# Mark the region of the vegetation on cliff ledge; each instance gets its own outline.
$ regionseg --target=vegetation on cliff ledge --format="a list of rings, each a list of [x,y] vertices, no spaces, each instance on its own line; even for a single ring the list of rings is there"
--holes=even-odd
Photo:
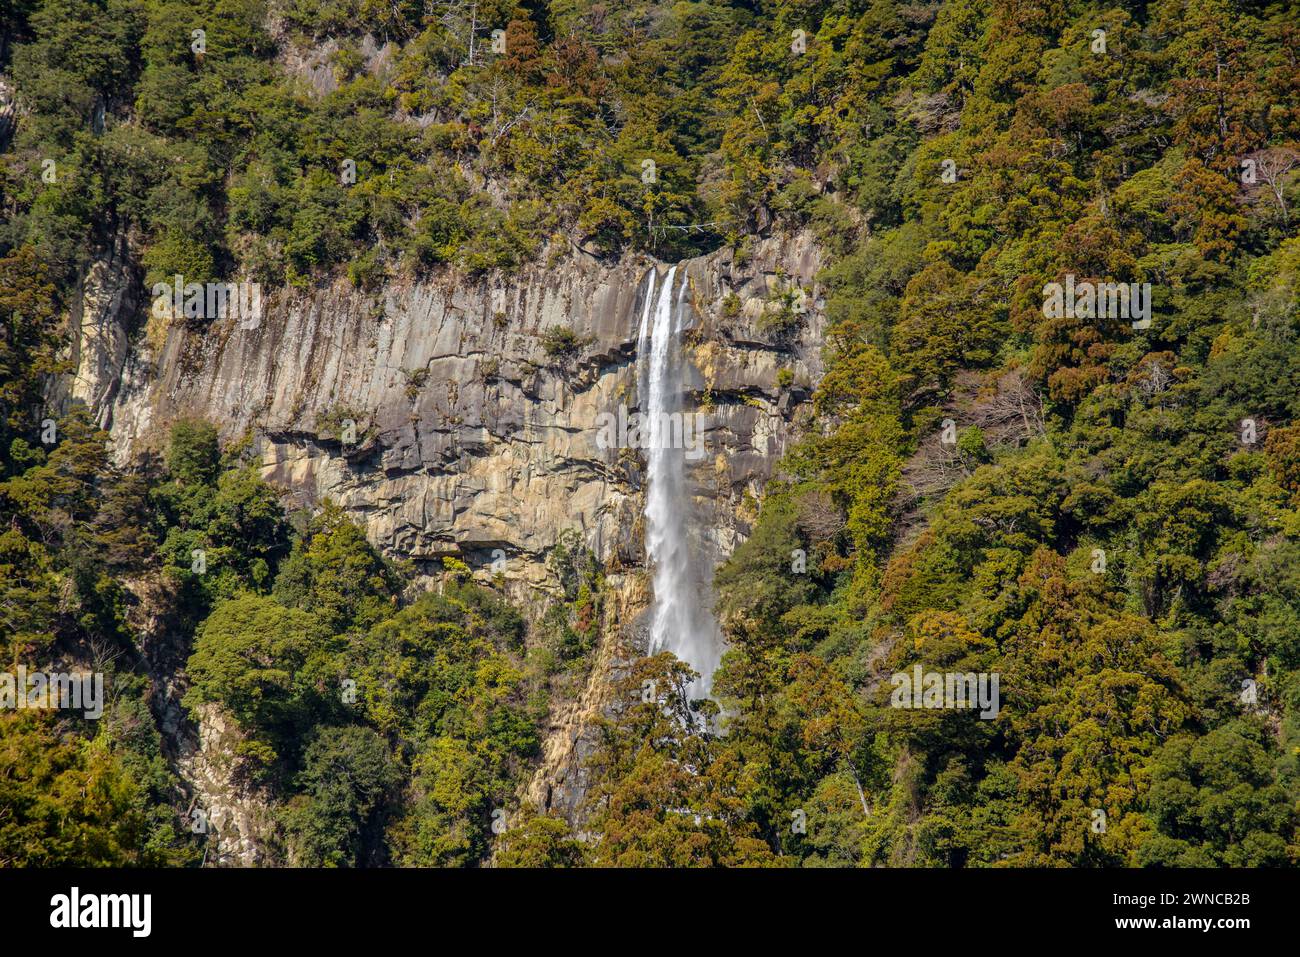
[[[165,701],[146,665],[139,596],[153,590],[188,661],[186,708],[221,707],[238,722],[243,772],[275,797],[285,860],[315,864],[457,864],[550,865],[1294,866],[1300,856],[1300,235],[1300,8],[1295,1],[830,0],[410,3],[346,0],[0,0],[0,66],[23,107],[0,164],[0,617],[6,663],[74,657],[112,672],[118,696],[98,726],[41,712],[0,712],[0,816],[0,863],[187,864],[201,854],[152,715]],[[719,613],[730,644],[710,703],[691,705],[681,664],[663,656],[633,663],[593,755],[583,840],[557,818],[525,813],[501,836],[492,829],[534,762],[557,675],[594,646],[600,571],[578,560],[542,643],[527,643],[519,614],[450,565],[436,594],[405,595],[406,570],[387,563],[340,512],[291,516],[237,447],[220,451],[210,426],[180,425],[165,460],[123,472],[108,462],[105,433],[75,408],[41,441],[48,377],[68,372],[61,314],[84,267],[116,237],[127,236],[148,282],[173,275],[302,284],[345,270],[359,286],[448,264],[472,273],[512,269],[570,240],[601,256],[636,248],[669,259],[734,244],[740,266],[752,235],[808,228],[828,254],[826,366],[811,426],[764,497],[753,533],[717,575]],[[893,675],[925,671],[1001,676],[997,712],[895,707]],[[1044,287],[1069,280],[1149,287],[1147,317],[1045,309]]]

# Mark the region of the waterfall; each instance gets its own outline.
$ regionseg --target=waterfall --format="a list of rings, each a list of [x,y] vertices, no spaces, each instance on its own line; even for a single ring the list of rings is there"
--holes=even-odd
[[[690,689],[693,697],[707,697],[721,655],[721,635],[707,604],[712,585],[691,546],[688,530],[692,504],[686,483],[686,435],[702,444],[702,433],[686,425],[683,398],[683,362],[680,338],[686,285],[685,279],[674,301],[675,266],[670,269],[656,298],[656,270],[649,271],[638,339],[638,379],[647,463],[647,488],[645,503],[647,565],[652,569],[653,598],[649,653],[669,650],[701,675]]]

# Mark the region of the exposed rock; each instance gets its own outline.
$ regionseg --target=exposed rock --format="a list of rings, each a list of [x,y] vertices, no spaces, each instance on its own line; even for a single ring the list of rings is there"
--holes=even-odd
[[[13,87],[4,76],[0,75],[0,152],[6,148],[17,126],[18,111]]]
[[[73,299],[74,305],[70,315],[72,352],[71,359],[76,370],[73,376],[62,384],[67,397],[84,402],[92,411],[96,424],[103,428],[110,428],[119,392],[127,378],[124,374],[130,350],[130,341],[141,307],[140,280],[126,237],[118,236],[106,255],[93,262],[81,278]]]
[[[244,330],[232,319],[171,326],[149,387],[125,396],[96,397],[97,414],[112,422],[115,448],[121,460],[164,442],[166,428],[180,416],[200,416],[218,423],[227,440],[251,432],[259,446],[268,479],[293,490],[306,505],[329,496],[360,518],[379,547],[419,562],[454,554],[482,567],[498,547],[510,556],[506,579],[536,587],[546,584],[545,556],[563,528],[575,528],[600,560],[639,565],[640,457],[626,450],[597,448],[598,414],[636,405],[635,349],[644,274],[655,263],[629,258],[610,268],[580,258],[527,271],[515,281],[476,283],[450,276],[422,284],[393,284],[374,297],[339,284],[304,294],[273,294],[259,327]],[[817,257],[807,237],[764,241],[744,268],[722,253],[685,262],[701,361],[696,390],[714,402],[706,416],[708,453],[691,471],[702,520],[719,554],[731,551],[738,533],[732,507],[746,489],[756,493],[788,443],[796,407],[820,374],[821,314],[813,305],[798,338],[784,345],[758,331],[754,319],[778,284],[778,269],[812,289]],[[544,333],[569,328],[584,346],[573,356],[547,356]],[[775,383],[781,366],[793,370],[799,402]],[[744,305],[738,314],[726,318],[722,304],[731,293]],[[356,422],[356,442],[343,443],[343,421]]]
[[[613,698],[612,678],[619,662],[630,657],[641,642],[635,622],[650,600],[644,575],[614,575],[607,578],[605,610],[602,633],[609,636],[595,651],[590,678],[578,697],[553,709],[547,726],[541,761],[526,790],[525,799],[541,812],[561,814],[571,821],[579,820],[587,783],[584,762],[594,746],[593,721],[608,710]]]
[[[267,849],[273,842],[275,827],[272,809],[259,791],[244,781],[239,773],[236,749],[244,737],[218,705],[204,704],[196,709],[199,731],[198,747],[187,746],[177,759],[177,768],[193,790],[195,799],[189,814],[189,820],[206,829],[209,849],[204,863],[216,866],[254,866],[267,863]]]
[[[282,23],[272,20],[271,31],[281,39],[279,61],[287,74],[300,78],[316,96],[325,96],[338,90],[339,84],[336,68],[336,56],[346,45],[335,38],[326,38],[316,45],[303,49],[285,41],[287,37]],[[390,70],[398,46],[392,42],[386,42],[381,45],[374,36],[365,33],[356,50],[362,62],[362,68],[371,75],[382,76]]]
[[[664,265],[629,255],[611,266],[576,251],[506,279],[475,280],[449,272],[420,283],[394,282],[371,295],[340,282],[306,291],[281,290],[266,296],[261,322],[243,329],[237,319],[173,320],[168,328],[153,327],[128,356],[122,344],[141,307],[124,294],[106,297],[113,261],[91,270],[83,312],[79,382],[74,390],[112,430],[115,454],[122,461],[163,445],[171,422],[188,415],[213,420],[227,440],[250,435],[261,455],[264,475],[308,506],[330,497],[363,523],[376,546],[433,573],[444,556],[455,555],[489,578],[488,564],[504,552],[506,589],[533,615],[554,587],[545,557],[569,528],[622,582],[616,603],[619,628],[635,618],[648,596],[636,573],[642,564],[642,453],[599,446],[599,414],[637,410],[636,344],[647,270]],[[756,497],[797,430],[796,422],[821,374],[822,317],[817,251],[807,234],[758,241],[742,263],[728,249],[678,264],[688,283],[687,353],[694,370],[688,385],[704,415],[707,453],[689,465],[696,545],[717,562],[749,534],[746,492]],[[600,648],[588,691],[552,716],[552,736],[530,795],[571,813],[580,796],[577,769],[585,727],[599,709],[614,648]],[[778,333],[768,320],[794,297],[804,309]]]

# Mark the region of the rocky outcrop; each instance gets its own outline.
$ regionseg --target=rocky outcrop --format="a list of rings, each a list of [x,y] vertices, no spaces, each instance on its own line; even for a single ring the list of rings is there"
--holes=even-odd
[[[573,529],[621,585],[613,628],[630,649],[638,646],[637,619],[649,590],[638,579],[642,562],[642,453],[599,442],[600,414],[637,411],[637,337],[647,272],[666,265],[631,255],[611,265],[567,248],[510,278],[478,279],[449,273],[423,281],[393,282],[370,294],[339,283],[312,289],[264,292],[260,321],[151,319],[125,355],[121,344],[144,308],[124,293],[130,283],[109,264],[90,276],[118,276],[123,295],[109,295],[112,283],[87,281],[76,390],[111,431],[116,455],[123,462],[163,443],[173,420],[199,416],[218,424],[226,439],[249,438],[262,458],[264,475],[305,507],[330,498],[363,522],[373,543],[432,575],[444,556],[457,556],[486,577],[502,570],[512,597],[535,610],[553,586],[545,559],[564,531]],[[822,312],[816,277],[819,254],[807,235],[757,240],[743,259],[727,249],[678,264],[686,283],[689,388],[703,416],[707,453],[691,464],[689,478],[698,543],[716,562],[748,534],[754,500],[793,437],[821,368]],[[606,667],[622,652],[602,648],[587,692],[557,709],[532,799],[571,812],[580,797],[580,752],[588,719],[601,708]]]
[[[3,75],[0,75],[0,152],[6,148],[17,126],[18,111],[12,86]]]
[[[245,739],[235,724],[217,705],[205,704],[196,709],[198,728],[197,742],[187,742],[177,757],[176,767],[192,790],[194,798],[186,816],[192,827],[207,835],[206,865],[248,867],[269,863],[268,848],[273,842],[276,827],[272,809],[261,791],[244,781],[239,766],[240,758],[237,747]]]
[[[120,235],[104,255],[92,263],[79,279],[70,316],[71,365],[75,371],[71,376],[54,384],[55,398],[78,400],[85,403],[92,411],[96,424],[103,428],[111,427],[113,413],[121,398],[120,393],[127,382],[126,367],[131,351],[131,340],[139,324],[141,309],[141,292],[139,272],[126,237]]]
[[[540,762],[521,799],[543,813],[559,813],[574,822],[580,817],[587,784],[586,760],[595,745],[594,721],[615,705],[614,680],[620,668],[639,652],[639,620],[651,599],[645,575],[611,575],[606,581],[605,602],[601,633],[606,637],[595,650],[590,675],[578,696],[559,702],[551,709]]]
[[[507,580],[545,587],[544,558],[562,529],[575,528],[601,561],[639,565],[640,457],[630,450],[598,447],[598,415],[636,406],[635,348],[645,272],[662,264],[630,257],[609,268],[579,255],[549,268],[533,267],[514,280],[476,281],[450,276],[424,283],[398,283],[371,295],[343,286],[271,294],[260,324],[246,330],[235,319],[172,321],[145,388],[98,402],[96,413],[111,423],[117,455],[124,459],[163,442],[170,422],[187,415],[217,422],[228,439],[249,435],[260,450],[267,478],[291,490],[305,505],[329,496],[363,521],[378,546],[419,563],[455,554],[479,568],[504,551]],[[757,493],[789,441],[794,415],[820,373],[821,320],[813,278],[818,258],[806,236],[762,241],[744,264],[725,252],[686,261],[698,395],[706,411],[708,452],[691,473],[701,516],[719,552],[727,552],[747,529],[735,513],[744,492]],[[808,291],[801,329],[784,341],[761,331],[763,313],[775,295],[799,284]],[[783,367],[791,384],[777,383]]]

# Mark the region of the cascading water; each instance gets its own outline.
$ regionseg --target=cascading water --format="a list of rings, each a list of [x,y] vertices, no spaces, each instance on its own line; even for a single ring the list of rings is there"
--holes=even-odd
[[[674,302],[673,289],[677,268],[671,267],[656,298],[656,270],[649,271],[638,339],[638,367],[648,484],[645,503],[647,561],[652,569],[653,599],[649,653],[670,650],[700,675],[689,690],[694,698],[707,696],[720,658],[721,640],[718,625],[704,603],[709,585],[691,548],[687,527],[692,506],[686,484],[686,436],[702,444],[703,434],[685,423],[681,334],[685,280]]]

